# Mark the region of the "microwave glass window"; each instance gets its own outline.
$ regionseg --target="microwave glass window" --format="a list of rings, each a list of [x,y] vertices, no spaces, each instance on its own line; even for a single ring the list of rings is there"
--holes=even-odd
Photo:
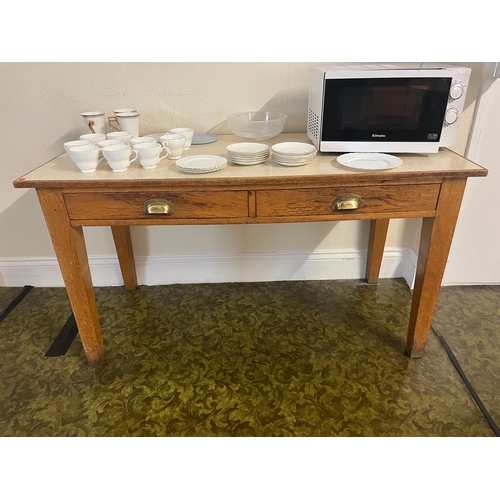
[[[326,80],[323,120],[323,141],[420,141],[439,142],[451,81],[451,78],[392,78],[388,79],[337,79]]]
[[[423,98],[422,92],[407,88],[378,87],[370,90],[355,88],[345,88],[341,90],[340,121],[343,128],[349,129],[360,128],[364,130],[393,128],[397,129],[401,127],[414,130],[420,120],[421,106]]]

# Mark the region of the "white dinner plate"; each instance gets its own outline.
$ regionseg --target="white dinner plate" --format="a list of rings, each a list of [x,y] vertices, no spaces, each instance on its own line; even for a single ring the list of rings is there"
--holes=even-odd
[[[193,155],[184,157],[176,161],[176,165],[181,171],[189,173],[202,173],[213,172],[224,168],[227,164],[227,159],[223,157],[214,155]]]
[[[343,165],[351,168],[363,170],[382,170],[391,169],[400,166],[403,162],[401,159],[392,155],[380,153],[350,153],[339,156],[336,161]]]

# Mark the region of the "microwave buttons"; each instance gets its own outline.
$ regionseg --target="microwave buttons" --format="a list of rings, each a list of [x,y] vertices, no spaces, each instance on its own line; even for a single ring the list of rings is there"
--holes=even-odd
[[[463,86],[460,82],[456,81],[452,82],[451,89],[450,87],[449,97],[454,100],[459,99],[464,93],[464,88]]]
[[[456,122],[458,119],[459,114],[457,109],[453,107],[449,107],[451,108],[448,108],[445,115],[444,120],[446,124],[450,125]]]

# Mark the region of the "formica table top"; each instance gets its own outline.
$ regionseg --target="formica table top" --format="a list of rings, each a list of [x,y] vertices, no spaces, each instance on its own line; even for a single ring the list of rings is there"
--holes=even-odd
[[[428,178],[486,176],[488,171],[482,167],[450,150],[442,149],[438,153],[424,154],[393,154],[404,161],[401,166],[386,171],[366,171],[353,169],[342,165],[335,160],[341,154],[327,153],[318,153],[313,161],[305,165],[289,167],[280,165],[270,157],[263,163],[250,166],[237,165],[228,160],[227,166],[219,171],[201,174],[182,173],[175,165],[175,160],[164,159],[152,170],[143,169],[138,161],[133,162],[125,173],[114,173],[103,159],[94,173],[82,173],[74,164],[66,152],[14,181],[15,188],[80,187],[117,187],[129,185],[142,186],[190,185],[194,182],[207,184],[234,185],[241,182],[276,183],[304,181],[317,182],[331,180],[333,176],[342,183],[373,180],[378,182],[420,176]],[[219,155],[227,158],[226,146],[239,142],[258,142],[270,145],[282,142],[303,142],[311,144],[310,140],[305,133],[286,133],[265,141],[253,141],[231,135],[221,135],[216,142],[202,145],[193,145],[184,153],[183,158],[192,155]]]

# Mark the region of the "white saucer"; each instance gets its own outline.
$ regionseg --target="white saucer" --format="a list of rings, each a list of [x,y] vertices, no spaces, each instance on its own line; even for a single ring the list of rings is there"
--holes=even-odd
[[[272,153],[273,159],[281,160],[289,162],[307,160],[311,160],[315,158],[316,157],[316,153],[305,155],[290,156],[286,155],[280,155],[276,153]]]
[[[229,153],[228,156],[230,158],[249,159],[264,158],[269,156],[269,153],[266,153],[251,155],[237,154]]]
[[[283,142],[271,146],[272,151],[279,154],[289,156],[303,155],[307,155],[312,154],[318,152],[315,146],[311,144],[298,142]]]
[[[296,155],[284,155],[273,152],[272,159],[277,163],[284,166],[297,166],[304,165],[314,160],[316,156],[315,152],[310,154]]]
[[[395,168],[401,165],[404,162],[399,158],[392,155],[380,153],[350,153],[339,156],[336,161],[343,165],[351,168],[363,170],[383,170]]]
[[[253,155],[264,154],[268,152],[269,148],[266,144],[256,143],[252,143],[244,142],[242,143],[234,143],[227,146],[226,149],[230,154],[247,155]]]
[[[246,166],[255,165],[262,163],[267,160],[268,157],[265,157],[265,158],[249,160],[238,159],[234,159],[230,158],[230,160],[234,163],[238,165],[242,165]]]
[[[194,145],[198,145],[211,143],[217,141],[217,137],[213,134],[209,133],[197,133],[195,132],[192,139],[191,144]]]
[[[275,162],[280,165],[285,166],[291,167],[296,166],[301,166],[311,162],[313,160],[305,160],[297,162],[290,163],[290,162],[283,161],[274,159]]]
[[[181,171],[189,173],[202,173],[213,172],[224,168],[227,164],[227,159],[223,157],[214,155],[192,155],[190,156],[184,157],[176,161],[176,165]]]

